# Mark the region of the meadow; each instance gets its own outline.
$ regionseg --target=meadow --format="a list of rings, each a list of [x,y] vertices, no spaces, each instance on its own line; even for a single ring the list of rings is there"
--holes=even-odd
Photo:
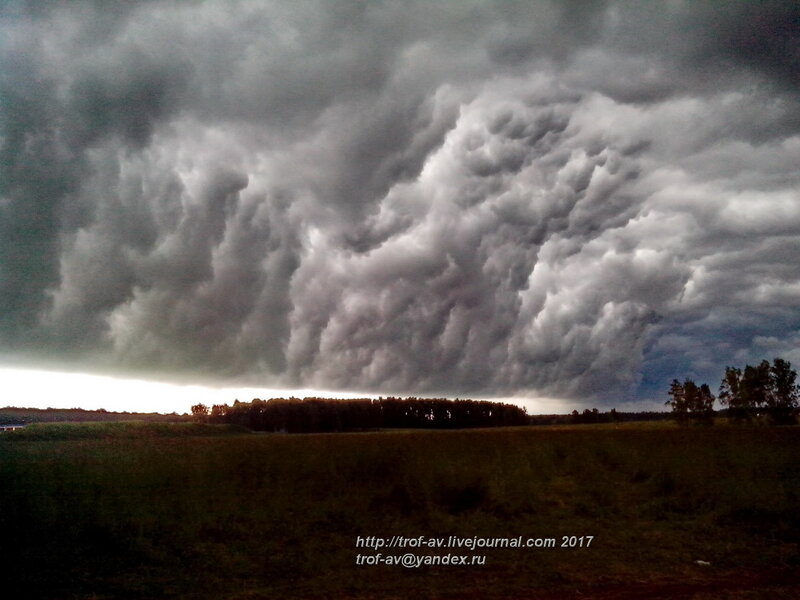
[[[0,435],[0,585],[14,597],[63,599],[164,598],[255,600],[270,598],[662,598],[729,599],[796,598],[800,593],[800,502],[800,430],[796,427],[741,427],[683,428],[659,423],[642,424],[323,434],[254,434],[223,426],[144,424],[40,425]],[[555,538],[557,547],[464,549],[356,548],[357,537]],[[378,554],[384,555],[484,555],[485,565],[356,565],[357,557]]]

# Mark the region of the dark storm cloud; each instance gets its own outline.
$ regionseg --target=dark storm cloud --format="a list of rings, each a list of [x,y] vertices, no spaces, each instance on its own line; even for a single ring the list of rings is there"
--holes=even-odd
[[[799,362],[800,255],[798,9],[789,3],[491,2],[210,2],[6,3],[0,14],[0,153],[0,341],[6,353],[60,357],[97,368],[142,369],[156,376],[184,375],[389,393],[496,395],[528,394],[610,402],[648,398],[674,376],[718,377],[723,366],[777,353]]]

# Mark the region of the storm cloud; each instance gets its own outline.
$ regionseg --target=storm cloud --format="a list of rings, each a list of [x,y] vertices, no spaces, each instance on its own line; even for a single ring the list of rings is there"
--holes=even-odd
[[[666,3],[616,2],[243,2],[6,2],[0,12],[0,342],[5,360],[58,361],[104,371],[374,393],[558,397],[587,402],[636,402],[660,396],[673,377],[695,376],[715,384],[725,366],[781,355],[800,364],[800,6],[787,2]]]

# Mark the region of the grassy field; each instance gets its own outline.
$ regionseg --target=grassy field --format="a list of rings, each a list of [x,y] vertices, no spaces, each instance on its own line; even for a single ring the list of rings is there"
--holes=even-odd
[[[0,585],[19,598],[169,598],[249,600],[272,598],[651,598],[740,599],[800,597],[800,501],[800,428],[678,428],[667,425],[588,426],[483,430],[290,435],[250,434],[208,426],[110,425],[48,425],[0,435],[0,542],[3,570]],[[556,548],[422,549],[356,548],[357,536],[555,538]],[[356,556],[377,554],[388,555],[485,555],[485,565],[432,566],[356,565]],[[564,536],[593,536],[590,547],[560,547]]]
[[[248,429],[234,425],[210,425],[199,423],[157,423],[133,421],[61,423],[36,423],[15,431],[3,433],[0,442],[90,440],[107,439],[142,439],[230,435],[235,434],[249,433]]]

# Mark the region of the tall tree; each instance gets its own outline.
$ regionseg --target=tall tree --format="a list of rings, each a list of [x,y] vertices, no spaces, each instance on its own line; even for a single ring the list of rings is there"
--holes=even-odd
[[[664,403],[666,405],[671,406],[674,417],[679,424],[684,424],[688,423],[688,404],[686,398],[685,384],[681,384],[676,378],[671,383],[668,394],[671,399]],[[688,379],[685,383],[691,383]],[[695,383],[691,382],[692,386]]]
[[[797,374],[789,362],[781,358],[775,358],[772,364],[763,359],[757,366],[746,365],[744,371],[731,367],[727,367],[720,388],[719,396],[722,404],[728,406],[730,417],[734,420],[747,420],[765,413],[774,424],[786,424],[794,422],[800,396],[800,390],[797,384]]]
[[[749,407],[742,393],[741,387],[742,375],[741,369],[733,367],[726,367],[725,371],[725,375],[721,383],[718,396],[721,404],[728,407],[728,413],[730,418],[736,421],[742,421],[751,419],[751,407]]]
[[[677,422],[684,425],[692,421],[704,424],[713,424],[713,405],[715,398],[711,393],[708,385],[704,383],[699,386],[692,380],[686,379],[682,384],[676,379],[672,382],[668,395],[672,398],[665,403],[672,407],[673,415]]]
[[[714,411],[713,406],[715,399],[708,385],[704,383],[698,388],[694,389],[692,395],[688,398],[690,417],[700,423],[709,425],[713,423],[713,419]]]
[[[758,414],[767,407],[772,390],[772,380],[770,363],[763,359],[760,364],[756,366],[747,365],[744,370],[740,385],[740,391],[744,404],[752,411]]]
[[[791,368],[791,363],[781,358],[775,358],[770,368],[771,384],[766,407],[772,421],[777,424],[788,424],[794,422],[797,409],[799,392],[797,382],[797,372]]]

